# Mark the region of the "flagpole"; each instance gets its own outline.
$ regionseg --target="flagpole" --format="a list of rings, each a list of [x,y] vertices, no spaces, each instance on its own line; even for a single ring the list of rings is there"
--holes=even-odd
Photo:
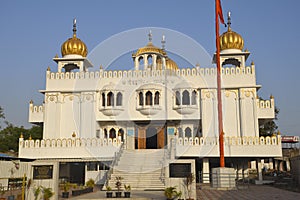
[[[220,167],[225,167],[224,150],[224,141],[223,128],[222,109],[222,105],[221,86],[221,75],[220,56],[220,47],[219,28],[219,18],[220,10],[218,9],[221,9],[220,0],[216,0],[215,3],[215,8],[216,28],[215,26],[216,34],[216,53],[217,73],[217,90],[218,110],[218,121],[219,141],[220,161]]]

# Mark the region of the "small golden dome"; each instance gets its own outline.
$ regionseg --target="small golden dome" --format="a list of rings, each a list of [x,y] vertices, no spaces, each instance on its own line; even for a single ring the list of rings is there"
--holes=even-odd
[[[228,20],[227,24],[228,26],[228,30],[220,36],[220,50],[232,49],[236,49],[241,50],[244,48],[244,41],[242,37],[242,36],[235,32],[231,30],[231,14],[232,13],[228,12]]]
[[[73,37],[68,39],[68,40],[63,43],[61,47],[61,52],[62,56],[73,54],[80,55],[84,57],[86,57],[88,52],[87,47],[84,42],[83,42],[78,38],[76,36],[76,20],[74,20],[73,27]]]
[[[237,49],[242,50],[244,47],[244,41],[242,37],[242,36],[237,33],[233,31],[232,31],[230,27],[229,26],[227,32],[223,33],[220,37],[220,49],[221,51],[227,49]]]
[[[166,58],[166,69],[176,70],[178,69],[178,65],[173,60],[169,58]],[[162,59],[158,58],[157,61],[157,69],[160,70],[162,69]]]

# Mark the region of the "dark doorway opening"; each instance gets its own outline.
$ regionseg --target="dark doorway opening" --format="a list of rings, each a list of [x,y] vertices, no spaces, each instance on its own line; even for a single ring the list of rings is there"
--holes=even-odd
[[[147,128],[146,133],[146,148],[149,149],[157,149],[157,132],[156,128],[152,127],[148,127],[150,128]]]
[[[73,183],[77,183],[79,185],[84,185],[85,183],[85,163],[81,162],[77,163],[73,162],[75,163],[70,163],[70,182]]]

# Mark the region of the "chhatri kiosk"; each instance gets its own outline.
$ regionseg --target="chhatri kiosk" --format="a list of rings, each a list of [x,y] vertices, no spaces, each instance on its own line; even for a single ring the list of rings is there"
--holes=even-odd
[[[52,164],[57,174],[53,183],[60,179],[82,184],[92,177],[97,183],[110,185],[114,188],[114,177],[120,176],[124,178],[123,182],[131,185],[132,189],[140,190],[149,189],[163,189],[168,186],[177,185],[188,171],[198,177],[200,171],[203,175],[199,180],[208,184],[211,180],[209,174],[212,168],[219,166],[219,159],[216,68],[203,68],[198,65],[190,68],[182,68],[170,57],[164,47],[158,47],[153,44],[150,33],[149,41],[145,46],[138,49],[131,55],[133,70],[115,70],[95,69],[87,57],[87,45],[76,36],[76,23],[74,23],[73,36],[61,45],[61,57],[56,56],[53,60],[57,63],[57,68],[53,71],[48,68],[46,72],[46,88],[40,92],[44,95],[44,102],[40,105],[35,105],[32,100],[29,105],[29,122],[43,126],[43,138],[39,140],[19,139],[19,157],[37,159],[31,166]],[[274,119],[275,104],[273,96],[268,100],[261,100],[256,93],[261,86],[256,83],[255,63],[247,64],[250,53],[244,49],[244,41],[241,35],[233,31],[229,22],[228,30],[220,36],[222,89],[224,132],[224,146],[226,166],[233,168],[238,172],[247,172],[251,161],[258,161],[258,170],[262,169],[263,160],[268,159],[272,168],[272,158],[281,156],[281,147],[280,136],[260,137],[259,128],[265,121]]]

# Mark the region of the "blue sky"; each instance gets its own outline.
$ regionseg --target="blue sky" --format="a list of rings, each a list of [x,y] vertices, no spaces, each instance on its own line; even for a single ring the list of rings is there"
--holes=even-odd
[[[0,68],[0,104],[4,109],[8,121],[14,124],[29,127],[28,120],[28,103],[32,98],[37,105],[43,102],[43,95],[37,91],[45,88],[45,71],[49,65],[54,72],[56,65],[52,60],[56,53],[60,55],[60,46],[72,33],[72,19],[77,17],[78,31],[78,37],[84,41],[90,51],[104,40],[115,34],[131,29],[145,27],[161,27],[178,31],[192,38],[202,45],[211,56],[215,52],[214,17],[214,0],[166,1],[153,0],[149,1],[139,1],[133,0],[123,1],[119,0],[95,1],[5,1],[0,1],[0,57],[1,61]],[[251,52],[248,62],[254,61],[256,66],[257,83],[263,85],[258,94],[267,100],[271,94],[275,97],[276,106],[280,109],[278,124],[283,135],[300,135],[300,107],[298,101],[300,97],[300,67],[298,63],[300,52],[300,29],[299,16],[300,0],[264,0],[240,1],[222,0],[223,11],[226,16],[227,11],[232,11],[232,29],[243,36],[246,48]],[[225,27],[221,27],[221,32],[227,31]],[[145,35],[145,43],[140,46],[145,45],[147,41]]]

